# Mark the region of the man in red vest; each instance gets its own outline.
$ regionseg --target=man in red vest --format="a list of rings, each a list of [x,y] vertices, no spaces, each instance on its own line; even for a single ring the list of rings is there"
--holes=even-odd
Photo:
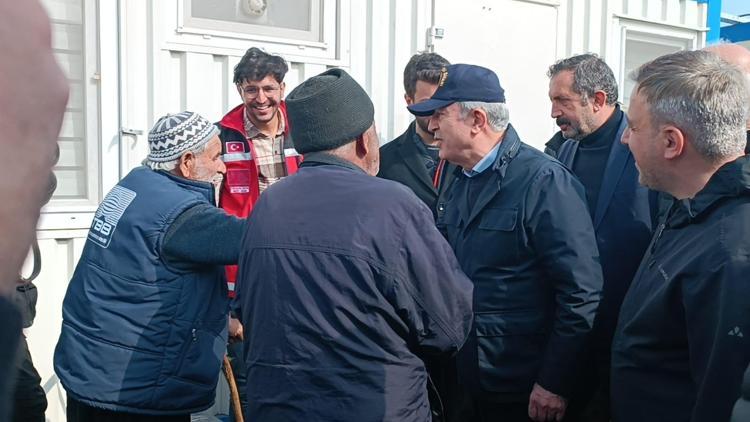
[[[227,168],[224,182],[221,189],[220,206],[229,213],[244,218],[248,217],[260,195],[266,188],[282,178],[296,172],[301,157],[294,149],[289,136],[289,122],[286,115],[286,106],[283,99],[285,88],[284,78],[289,66],[282,57],[266,53],[254,47],[248,50],[234,69],[233,81],[243,102],[227,113],[218,124],[223,148],[223,160]],[[234,297],[237,266],[226,266],[226,272],[230,298]],[[233,360],[233,366],[242,364],[242,343],[235,343],[229,347],[229,357],[240,357]],[[242,326],[231,314],[229,333],[235,339],[243,339]],[[244,368],[234,368],[244,407]]]
[[[292,146],[289,135],[289,123],[286,116],[286,107],[283,99],[285,87],[283,80],[289,66],[282,57],[266,53],[254,47],[248,50],[234,69],[234,83],[243,102],[225,115],[219,123],[220,135],[223,146],[223,159],[227,168],[226,178],[221,191],[220,206],[229,213],[241,217],[247,217],[261,193],[269,186],[284,177],[295,172],[300,158]],[[234,283],[236,275],[236,266],[227,267],[227,277],[230,284],[230,296],[234,291]]]

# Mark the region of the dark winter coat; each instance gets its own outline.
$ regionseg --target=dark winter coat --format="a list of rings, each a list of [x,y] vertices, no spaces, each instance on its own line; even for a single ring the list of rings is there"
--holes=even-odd
[[[521,142],[513,127],[508,125],[495,162],[487,171],[491,172],[472,207],[468,202],[469,179],[461,172],[454,183],[444,216],[437,223],[454,249],[462,268],[474,284],[474,324],[469,341],[459,354],[459,375],[475,393],[490,394],[496,400],[521,402],[526,400],[535,382],[551,392],[567,397],[576,381],[580,355],[592,326],[602,284],[602,275],[594,232],[581,185],[572,173],[559,162]]]
[[[352,164],[321,152],[307,155],[298,173],[287,177],[268,188],[257,202],[244,239],[239,266],[238,293],[246,335],[248,419],[258,422],[290,420],[329,421],[431,421],[427,392],[427,377],[421,356],[455,353],[465,341],[471,321],[471,283],[461,271],[451,250],[435,227],[431,212],[409,189],[395,182],[370,176]]]
[[[739,396],[743,371],[750,361],[750,238],[750,156],[745,156],[721,167],[693,199],[674,202],[665,221],[658,228],[623,303],[613,344],[611,389],[614,421],[729,421],[732,406]]]

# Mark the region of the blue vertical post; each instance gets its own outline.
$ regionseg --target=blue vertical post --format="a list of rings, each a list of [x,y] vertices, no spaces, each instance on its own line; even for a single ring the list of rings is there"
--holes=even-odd
[[[706,36],[706,44],[717,43],[720,39],[721,15],[721,0],[698,0],[698,3],[707,3],[707,20],[706,24],[709,30]]]

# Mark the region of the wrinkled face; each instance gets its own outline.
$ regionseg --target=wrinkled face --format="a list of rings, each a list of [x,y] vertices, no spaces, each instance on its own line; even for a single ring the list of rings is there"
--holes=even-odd
[[[408,105],[419,103],[430,99],[437,89],[439,85],[419,80],[416,83],[415,93],[413,97],[406,96],[406,101]],[[416,121],[421,130],[432,135],[432,133],[429,129],[429,117],[423,117],[415,116]]]
[[[465,116],[461,116],[461,111],[458,104],[454,103],[446,107],[437,109],[429,119],[429,129],[434,133],[434,137],[437,142],[440,149],[439,155],[441,159],[447,160],[458,165],[464,166],[468,163],[467,159],[472,149],[470,115]]]
[[[649,107],[642,95],[638,93],[635,87],[631,96],[628,111],[628,126],[622,135],[621,142],[629,147],[635,159],[639,174],[639,184],[655,190],[663,190],[661,181],[662,177],[660,170],[664,166],[663,154],[659,147],[659,131],[652,126]]]
[[[284,95],[285,84],[277,82],[272,75],[268,75],[260,81],[245,81],[237,85],[238,92],[242,98],[250,120],[256,126],[270,122],[277,114],[280,103]]]
[[[217,134],[208,143],[205,151],[195,156],[194,163],[187,178],[193,180],[208,182],[216,185],[221,182],[222,176],[226,171],[225,165],[221,158],[221,142]]]
[[[562,132],[563,136],[567,139],[581,140],[596,129],[593,112],[593,101],[588,101],[584,106],[583,102],[584,98],[573,91],[574,75],[572,71],[562,71],[551,78],[549,88],[549,96],[551,103],[551,117],[555,119],[556,123]]]

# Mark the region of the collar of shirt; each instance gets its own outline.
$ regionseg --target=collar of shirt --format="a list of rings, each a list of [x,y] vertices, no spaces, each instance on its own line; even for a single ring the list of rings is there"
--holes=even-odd
[[[468,171],[464,169],[463,172],[465,176],[470,178],[475,176],[481,173],[492,165],[495,161],[497,157],[501,147],[504,143],[501,141],[496,144],[472,169]]]
[[[265,136],[252,122],[248,116],[246,107],[244,114],[243,112],[246,137],[252,139],[257,137],[260,135]],[[285,122],[283,113],[281,113],[281,110],[277,110],[277,115],[279,119],[279,126],[276,135],[276,137],[283,135],[285,128]]]

